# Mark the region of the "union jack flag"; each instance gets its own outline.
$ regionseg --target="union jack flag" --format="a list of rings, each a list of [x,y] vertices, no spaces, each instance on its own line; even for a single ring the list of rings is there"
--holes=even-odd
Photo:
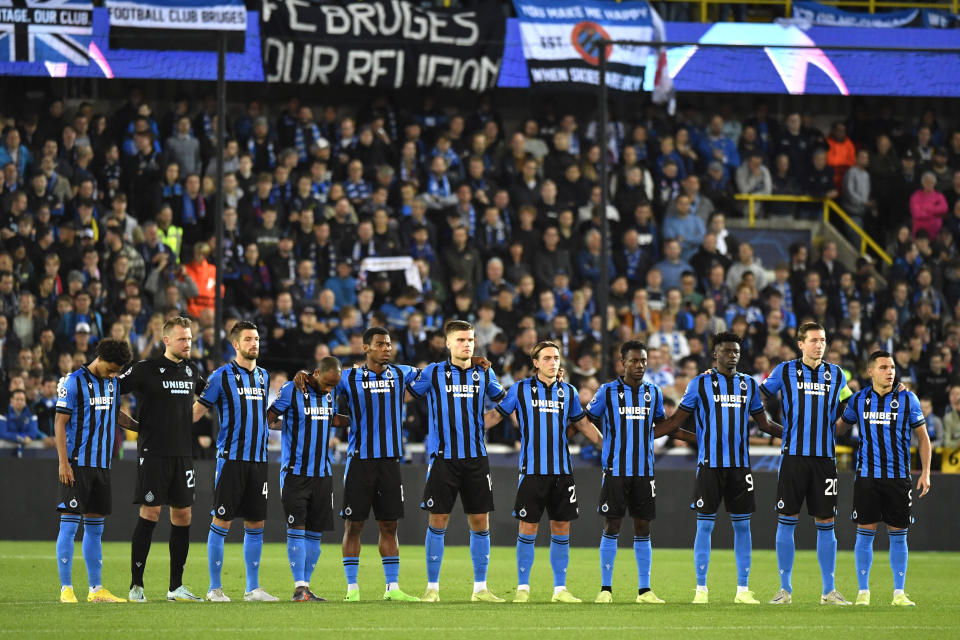
[[[35,62],[68,63],[76,65],[88,65],[90,60],[88,51],[93,35],[93,4],[88,0],[0,0],[0,62]]]

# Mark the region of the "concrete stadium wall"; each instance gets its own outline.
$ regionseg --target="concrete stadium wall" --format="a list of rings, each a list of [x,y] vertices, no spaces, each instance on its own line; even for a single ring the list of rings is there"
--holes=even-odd
[[[57,501],[57,464],[53,460],[9,459],[0,464],[0,486],[4,486],[2,540],[55,540],[58,528]],[[960,475],[934,474],[932,492],[920,501],[914,499],[915,524],[910,531],[911,550],[960,550],[960,541],[947,525],[955,522],[960,496]],[[657,519],[653,525],[653,544],[664,547],[692,548],[696,522],[689,507],[694,475],[693,471],[663,470],[657,474]],[[129,541],[137,516],[137,507],[131,503],[137,472],[134,460],[116,461],[112,472],[113,494],[113,515],[107,519],[104,540]],[[601,478],[598,467],[581,468],[576,475],[580,517],[572,526],[571,543],[590,547],[598,545],[601,521],[595,510]],[[511,515],[516,488],[516,471],[501,467],[492,468],[496,510],[492,515],[491,534],[494,545],[514,545],[517,526]],[[404,465],[403,476],[406,500],[406,517],[400,524],[401,546],[422,546],[427,518],[419,507],[426,469],[419,465]],[[754,548],[774,548],[776,519],[774,508],[777,474],[767,471],[754,471],[758,510],[753,519],[752,536]],[[196,461],[197,495],[195,506],[195,522],[191,532],[193,541],[205,541],[212,498],[213,461]],[[840,478],[837,535],[840,549],[852,549],[856,532],[850,520],[853,474],[845,473]],[[279,496],[279,465],[271,463],[269,511],[264,539],[274,542],[285,540],[285,525]],[[468,544],[466,519],[457,503],[446,535],[448,544]],[[796,535],[799,549],[815,549],[815,530],[810,518],[803,514]],[[732,548],[732,530],[723,514],[714,533],[713,545],[718,548]],[[335,504],[340,507],[342,467],[334,467]],[[364,532],[364,544],[376,544],[376,524],[369,521]],[[325,534],[325,541],[340,540],[344,527],[337,517],[334,531]],[[157,540],[166,540],[168,527],[165,513],[155,534]],[[241,541],[241,527],[235,526],[228,540]],[[549,534],[545,515],[540,531],[541,543]],[[878,536],[877,548],[886,548],[886,535]],[[624,536],[633,529],[624,526]]]

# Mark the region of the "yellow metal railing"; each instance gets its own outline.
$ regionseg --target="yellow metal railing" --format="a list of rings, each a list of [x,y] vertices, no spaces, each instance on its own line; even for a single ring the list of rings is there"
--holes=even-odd
[[[906,0],[901,1],[895,0],[818,0],[822,4],[835,7],[855,9],[866,9],[868,13],[876,13],[877,9],[932,9],[949,10],[955,14],[960,13],[960,0],[952,0],[941,2],[918,2]],[[708,5],[734,4],[726,0],[696,0],[692,2],[685,0],[659,0],[673,3],[680,2],[699,5],[699,22],[708,22]],[[740,4],[780,6],[784,6],[784,17],[792,17],[792,0],[753,0]]]
[[[835,214],[851,229],[860,237],[859,255],[866,255],[868,248],[887,264],[890,265],[894,262],[887,252],[878,244],[832,199],[806,196],[748,194],[736,194],[735,199],[747,202],[747,216],[749,227],[754,228],[756,220],[756,202],[816,203],[822,205],[823,218],[824,224],[831,224],[830,215]]]

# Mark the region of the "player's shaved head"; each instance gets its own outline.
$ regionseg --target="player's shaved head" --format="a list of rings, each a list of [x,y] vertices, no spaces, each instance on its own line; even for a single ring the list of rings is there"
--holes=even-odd
[[[342,366],[338,358],[331,356],[326,356],[319,361],[317,367],[317,372],[322,375],[334,371],[341,371]]]

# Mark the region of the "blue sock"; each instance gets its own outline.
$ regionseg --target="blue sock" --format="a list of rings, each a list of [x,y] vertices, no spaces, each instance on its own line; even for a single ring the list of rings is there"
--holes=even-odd
[[[75,539],[82,517],[77,514],[62,514],[56,545],[56,550],[58,561],[58,570],[61,586],[72,586],[72,566],[74,554]]]
[[[837,543],[833,522],[827,523],[816,523],[817,533],[817,554],[821,572],[822,580],[822,593],[825,595],[831,592],[835,589],[835,581],[834,577],[836,561]]]
[[[305,533],[305,551],[304,580],[309,583],[318,560],[321,554],[321,548],[322,532],[306,530]]]
[[[347,585],[358,584],[359,557],[344,557],[342,560],[343,567],[345,574]]]
[[[520,534],[517,538],[517,548],[516,553],[517,559],[518,585],[530,585],[530,576],[534,560],[534,544],[536,539],[536,535],[530,536]]]
[[[485,582],[487,578],[490,554],[490,541],[489,530],[470,531],[470,553],[472,558],[474,571],[474,582]]]
[[[444,538],[446,529],[440,529],[432,527],[428,525],[425,541],[425,549],[427,573],[427,581],[433,583],[439,582],[439,578],[444,550]]]
[[[889,556],[891,568],[893,572],[893,582],[895,590],[904,590],[908,561],[907,529],[892,531],[888,530],[889,542]]]
[[[797,517],[779,515],[776,536],[776,552],[782,589],[792,594],[792,570],[794,562],[795,550],[794,532],[798,521]]]
[[[399,575],[399,556],[382,556],[382,563],[386,584],[397,583]]]
[[[298,584],[304,581],[306,557],[306,551],[305,534],[304,530],[294,529],[287,529],[287,550],[289,562],[295,584]]]
[[[210,590],[222,588],[221,577],[224,552],[224,543],[228,530],[211,523],[209,532],[207,545],[208,557],[208,566],[210,582]]]
[[[858,527],[855,545],[855,565],[857,573],[858,585],[859,590],[864,591],[869,590],[869,579],[873,558],[873,545],[876,532],[877,531]]]
[[[646,536],[634,536],[634,551],[637,565],[638,575],[638,589],[649,589],[652,564],[652,547],[649,534]]]
[[[694,553],[695,567],[697,579],[697,586],[707,587],[707,575],[709,564],[711,549],[711,538],[715,523],[716,513],[712,514],[697,514],[697,529],[694,544]]]
[[[244,528],[243,550],[246,569],[246,591],[249,592],[259,587],[259,566],[262,554],[263,538],[263,528]]]
[[[600,544],[601,582],[601,587],[612,587],[612,579],[615,560],[618,548],[618,535],[611,535],[603,531]]]
[[[554,578],[554,586],[557,587],[565,586],[567,570],[569,562],[569,535],[551,535],[550,556],[550,560]]]
[[[734,531],[734,546],[738,580],[738,587],[748,587],[749,572],[751,565],[751,554],[752,544],[750,524],[751,514],[730,514],[731,519]]]
[[[102,583],[101,573],[102,569],[102,545],[101,541],[104,527],[104,518],[83,518],[84,532],[82,543],[82,551],[87,569],[89,587],[99,587]]]

